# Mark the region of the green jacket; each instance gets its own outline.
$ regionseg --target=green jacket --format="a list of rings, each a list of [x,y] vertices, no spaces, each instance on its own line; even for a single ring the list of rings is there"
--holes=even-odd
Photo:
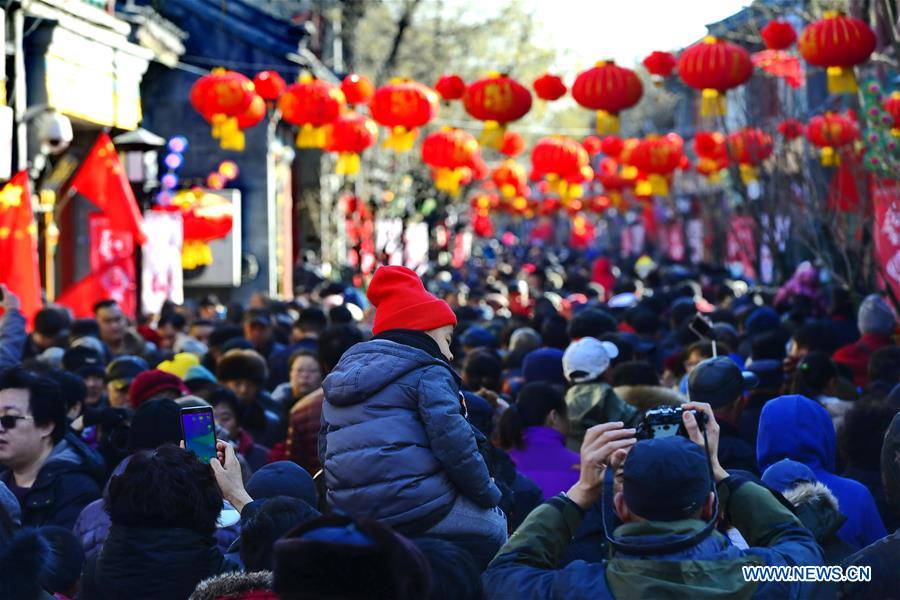
[[[637,424],[641,416],[637,409],[620,399],[610,386],[601,382],[575,383],[567,392],[565,398],[569,428],[566,444],[569,449],[579,452],[586,430],[595,425],[615,421],[624,421],[626,428]]]
[[[486,597],[490,599],[532,599],[679,598],[702,600],[709,598],[805,598],[811,589],[807,583],[755,583],[743,581],[742,565],[822,565],[822,553],[811,533],[766,489],[749,481],[730,478],[719,484],[720,505],[751,546],[748,550],[740,550],[716,531],[694,546],[668,555],[645,558],[620,554],[600,564],[575,561],[558,570],[559,560],[580,524],[584,512],[572,502],[559,495],[534,510],[499,552],[482,576]],[[699,531],[705,524],[697,519],[671,522],[645,522],[622,525],[614,532],[617,538],[654,538],[664,542],[668,536]]]

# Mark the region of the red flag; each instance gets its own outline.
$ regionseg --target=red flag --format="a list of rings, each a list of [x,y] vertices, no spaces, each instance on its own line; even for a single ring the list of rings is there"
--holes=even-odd
[[[99,135],[93,147],[70,184],[70,188],[85,197],[104,212],[109,219],[112,229],[130,232],[140,246],[147,240],[142,230],[142,216],[131,187],[110,137],[104,132]]]
[[[874,207],[875,219],[875,229],[874,233],[876,258],[880,267],[880,274],[884,284],[890,285],[895,295],[900,295],[900,182],[888,180],[877,180],[873,179],[870,188]]]
[[[22,312],[30,323],[36,313],[42,306],[35,224],[32,209],[27,172],[23,170],[15,175],[0,191],[0,283],[3,283],[20,298]]]

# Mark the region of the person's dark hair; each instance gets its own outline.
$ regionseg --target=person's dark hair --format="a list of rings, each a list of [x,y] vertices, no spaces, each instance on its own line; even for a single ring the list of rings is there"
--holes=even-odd
[[[64,438],[67,426],[66,406],[56,382],[46,377],[38,377],[19,366],[12,366],[0,372],[0,391],[10,389],[26,389],[29,393],[29,409],[36,425],[41,427],[53,424],[54,428],[51,434],[51,439],[54,445]]]
[[[110,308],[118,305],[115,299],[105,299],[97,302],[93,305],[93,313],[96,315],[101,309]]]
[[[803,324],[795,330],[791,336],[797,346],[813,351],[824,351],[828,349],[822,343],[825,338],[825,332],[822,326],[818,323],[813,322]]]
[[[194,327],[205,326],[214,326],[213,322],[207,319],[194,319],[190,324],[189,329]]]
[[[469,388],[474,391],[484,388],[494,391],[500,392],[502,373],[502,365],[500,360],[494,352],[490,350],[481,349],[469,353],[465,358],[463,366],[463,378]]]
[[[318,357],[324,373],[329,372],[337,365],[342,355],[354,345],[363,341],[362,333],[356,326],[347,324],[331,325],[323,331],[318,342]]]
[[[896,408],[884,403],[865,398],[853,404],[852,408],[846,413],[843,424],[838,433],[838,445],[848,467],[877,472],[881,469],[881,452],[885,434],[894,416],[897,412]]]
[[[618,365],[613,368],[611,372],[611,383],[613,387],[626,386],[660,386],[660,381],[655,369],[649,362],[643,361],[630,361]]]
[[[605,311],[593,308],[588,308],[576,314],[568,324],[566,331],[569,339],[575,340],[586,337],[593,337],[598,338],[604,334],[616,332],[618,324],[616,318]],[[544,337],[545,343],[547,338]]]
[[[570,339],[567,333],[567,322],[565,318],[558,314],[554,314],[545,318],[541,327],[540,334],[545,346],[564,350],[568,346]]]
[[[64,403],[67,412],[78,405],[84,406],[84,402],[87,395],[87,388],[84,380],[80,377],[67,371],[55,369],[52,369],[46,372],[45,376],[56,383],[60,391],[60,395]]]
[[[892,345],[878,349],[870,357],[868,368],[868,373],[869,381],[873,382],[877,381],[889,384],[888,390],[898,383],[900,383],[900,347]]]
[[[184,316],[177,312],[172,311],[163,314],[160,317],[157,324],[157,330],[167,325],[170,325],[178,330],[183,330],[186,325],[186,320]]]
[[[221,404],[227,405],[233,412],[235,420],[240,427],[241,423],[241,417],[243,408],[239,399],[235,393],[229,388],[222,386],[217,386],[208,396],[206,399],[210,406],[215,407]]]
[[[823,394],[827,385],[838,375],[834,364],[829,356],[822,352],[809,352],[797,366],[792,387],[793,393],[802,395],[812,399],[816,399]]]
[[[273,566],[274,545],[277,540],[290,530],[321,515],[317,510],[302,500],[285,496],[277,496],[263,501],[261,508],[253,512],[249,518],[241,518],[240,556],[245,568],[249,572],[272,570]]]
[[[300,313],[294,325],[294,327],[302,330],[319,334],[324,331],[328,324],[328,320],[323,310],[318,307],[309,307]]]
[[[340,305],[332,307],[329,311],[329,321],[333,324],[348,324],[353,323],[353,319],[352,314],[346,306]]]
[[[639,335],[654,336],[658,333],[660,324],[658,315],[650,310],[641,307],[637,307],[625,313],[625,320],[635,331]]]
[[[445,540],[431,537],[418,537],[411,540],[423,554],[431,567],[432,583],[431,591],[426,600],[479,600],[484,596],[479,571],[474,559],[471,554],[455,544]]]
[[[42,335],[51,338],[57,338],[69,327],[70,320],[66,312],[58,308],[47,307],[40,310],[35,314],[34,321],[34,329]]]
[[[694,353],[698,353],[705,359],[713,357],[713,352],[712,343],[708,341],[702,340],[693,343],[688,347],[685,353],[686,358]],[[717,345],[718,354],[727,354],[722,351],[721,345]]]
[[[498,426],[500,446],[505,449],[522,449],[524,445],[523,432],[526,427],[543,426],[551,411],[555,410],[563,418],[566,414],[566,406],[563,393],[561,388],[544,382],[533,382],[522,387],[518,394],[516,403],[503,413]]]
[[[299,349],[291,354],[288,360],[287,366],[289,371],[293,368],[295,361],[302,357],[309,357],[315,360],[319,366],[320,370],[324,370],[317,353],[307,349]]]
[[[54,594],[58,593],[68,595],[74,591],[81,576],[85,560],[85,555],[80,540],[68,529],[56,526],[44,526],[39,529],[41,537],[47,542],[50,552],[49,560],[45,561],[44,566],[40,573],[39,577],[42,587],[49,592]]]
[[[217,348],[222,346],[232,339],[243,337],[243,330],[238,326],[231,324],[223,324],[214,328],[209,337],[209,347],[213,348]]]
[[[71,342],[82,337],[93,336],[91,337],[99,338],[99,327],[95,319],[76,319],[71,325],[69,332],[69,341]]]
[[[154,529],[177,528],[189,529],[207,535],[213,535],[218,517],[223,505],[223,499],[211,467],[200,462],[193,453],[173,445],[164,445],[153,451],[142,451],[133,455],[123,473],[112,477],[109,483],[106,510],[110,517],[113,525]]]
[[[785,334],[780,330],[771,330],[754,336],[751,346],[751,357],[755,360],[782,360],[786,357]]]

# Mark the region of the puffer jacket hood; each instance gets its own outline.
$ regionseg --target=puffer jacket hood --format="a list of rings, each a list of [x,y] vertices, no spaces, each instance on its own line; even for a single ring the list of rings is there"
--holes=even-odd
[[[89,447],[75,435],[71,432],[67,432],[61,441],[55,446],[41,470],[38,479],[55,477],[62,473],[76,471],[84,472],[97,482],[98,486],[103,486],[106,479],[105,463],[100,455]],[[36,481],[35,486],[40,482]]]
[[[789,458],[807,465],[815,471],[820,470],[834,472],[836,443],[834,427],[826,410],[816,402],[800,395],[789,395],[776,398],[768,402],[762,409],[757,444],[757,458],[759,469],[763,471],[779,460]]]
[[[820,543],[836,533],[846,520],[846,516],[841,513],[838,500],[826,485],[820,483],[802,483],[784,492],[784,497],[795,507],[797,516],[803,523],[815,536]]]
[[[432,366],[442,366],[452,373],[455,379],[460,380],[446,362],[440,360],[419,349],[390,341],[377,339],[366,343],[357,344],[344,354],[336,368],[325,378],[323,385],[326,401],[331,404],[344,407],[358,404],[375,395],[389,385],[415,370]]]

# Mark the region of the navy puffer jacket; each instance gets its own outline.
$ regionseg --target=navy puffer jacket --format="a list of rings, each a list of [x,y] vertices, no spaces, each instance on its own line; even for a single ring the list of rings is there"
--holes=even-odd
[[[461,413],[459,397],[459,379],[447,363],[422,350],[388,340],[377,339],[352,346],[322,384],[325,393],[318,453],[325,471],[328,504],[358,518],[373,518],[384,522],[405,534],[422,533],[445,517],[460,493],[485,509],[497,506],[501,495],[478,451],[472,429]]]

